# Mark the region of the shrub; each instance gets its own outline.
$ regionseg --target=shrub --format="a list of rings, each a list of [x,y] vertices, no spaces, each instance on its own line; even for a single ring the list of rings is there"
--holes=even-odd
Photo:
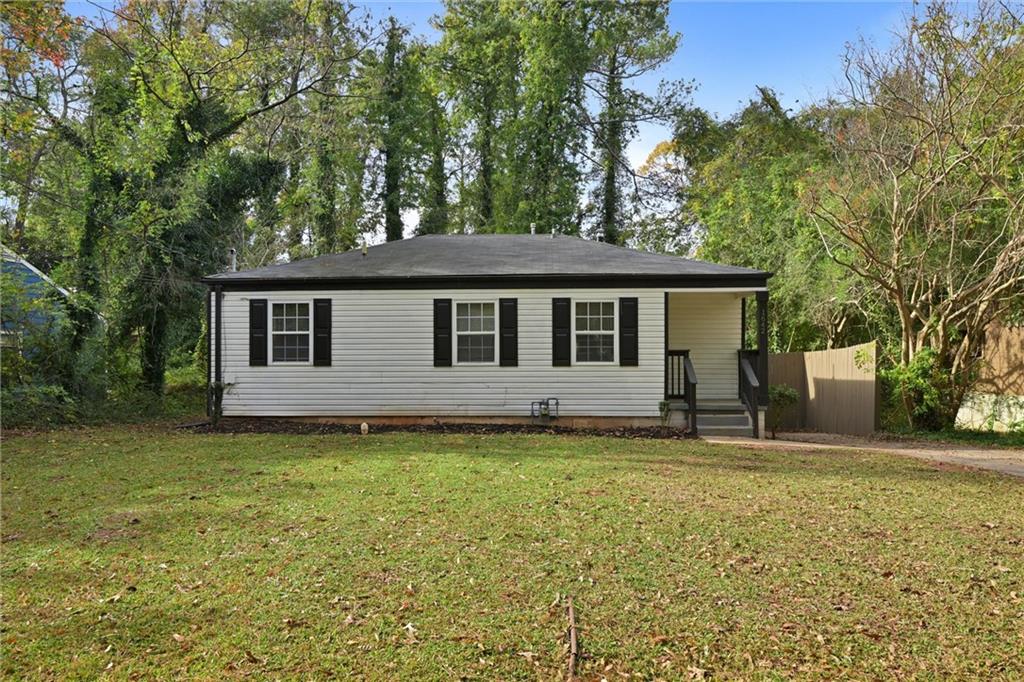
[[[0,413],[4,427],[47,426],[77,422],[79,416],[77,403],[63,387],[55,385],[22,385],[11,387],[4,387],[0,392]]]
[[[940,366],[938,355],[934,349],[924,348],[918,352],[906,366],[897,365],[879,372],[891,406],[899,406],[908,427],[914,429],[936,431],[952,428],[959,405],[952,405],[952,381],[948,372]]]
[[[782,414],[785,409],[799,403],[799,394],[797,390],[785,384],[776,384],[769,387],[769,404],[772,409],[769,411],[771,432],[772,439],[776,439],[776,432],[781,421]]]

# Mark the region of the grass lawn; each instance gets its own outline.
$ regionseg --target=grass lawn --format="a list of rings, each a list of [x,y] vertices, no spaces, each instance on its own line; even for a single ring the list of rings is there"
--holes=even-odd
[[[995,474],[939,469],[916,460],[875,454],[778,453],[686,442],[537,435],[200,435],[141,425],[60,431],[8,438],[3,444],[2,675],[12,678],[338,677],[551,679],[565,675],[565,594],[573,594],[579,624],[582,678],[954,678],[1020,679],[1024,672],[1024,482]]]

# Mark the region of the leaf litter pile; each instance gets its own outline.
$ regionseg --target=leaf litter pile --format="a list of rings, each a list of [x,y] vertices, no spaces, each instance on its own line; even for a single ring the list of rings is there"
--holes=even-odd
[[[965,678],[1020,679],[1024,673],[1024,483],[991,473],[937,469],[921,461],[868,453],[750,451],[696,441],[631,439],[537,433],[210,434],[150,427],[64,430],[9,438],[3,444],[1,674],[6,678],[255,678],[566,679],[570,665],[567,598],[572,595],[579,646],[574,670],[579,679]]]

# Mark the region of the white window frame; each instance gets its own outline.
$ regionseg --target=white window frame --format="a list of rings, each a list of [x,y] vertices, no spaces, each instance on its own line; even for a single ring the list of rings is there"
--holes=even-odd
[[[452,360],[453,366],[466,366],[470,367],[493,366],[498,365],[500,352],[498,331],[499,323],[499,307],[497,299],[467,299],[463,300],[454,300],[452,307]],[[485,303],[493,304],[494,316],[494,329],[490,332],[483,331],[479,332],[458,332],[458,306],[462,304],[480,304]],[[494,339],[494,357],[493,361],[471,362],[459,362],[458,357],[458,338],[460,334],[481,336],[491,334]]]
[[[287,300],[268,300],[268,343],[267,355],[268,365],[297,366],[312,365],[314,352],[313,343],[313,324],[314,306],[312,300],[291,299]],[[273,331],[273,322],[274,318],[273,311],[275,305],[288,305],[291,304],[308,304],[309,320],[307,333],[309,340],[309,358],[305,361],[284,360],[280,361],[274,361],[273,342],[274,334],[301,334],[302,332],[295,331],[289,332],[284,331],[278,332]]]
[[[619,308],[617,299],[601,298],[592,298],[578,299],[572,298],[571,303],[571,327],[572,331],[571,338],[571,357],[573,365],[586,366],[607,366],[618,365],[619,359],[619,344],[618,340],[619,326]],[[597,331],[587,330],[577,331],[576,324],[576,303],[611,303],[613,307],[613,331]],[[577,333],[610,335],[613,340],[613,359],[608,361],[577,361]]]

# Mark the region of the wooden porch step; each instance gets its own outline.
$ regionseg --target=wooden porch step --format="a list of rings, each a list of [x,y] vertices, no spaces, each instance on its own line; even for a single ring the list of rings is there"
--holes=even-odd
[[[726,414],[746,414],[747,410],[744,404],[737,400],[733,401],[723,400],[713,400],[707,401],[700,399],[698,394],[697,409],[697,413]],[[669,400],[671,410],[688,410],[688,405],[685,400]]]

